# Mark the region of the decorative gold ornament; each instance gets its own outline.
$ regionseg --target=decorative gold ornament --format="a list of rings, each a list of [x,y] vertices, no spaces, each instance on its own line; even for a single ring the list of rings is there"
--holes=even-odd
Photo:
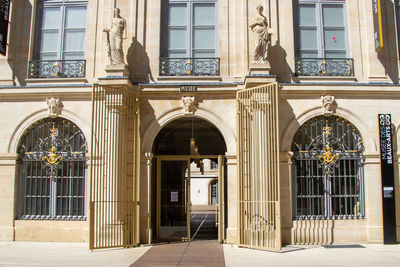
[[[49,157],[43,156],[42,155],[42,160],[48,165],[58,165],[63,158],[62,156],[57,156],[56,152],[57,152],[56,148],[53,146],[49,151]]]
[[[63,159],[62,155],[57,156],[57,149],[55,145],[56,144],[56,140],[55,139],[58,135],[58,129],[56,128],[54,123],[53,122],[53,126],[50,130],[49,128],[50,134],[52,147],[49,150],[49,152],[48,156],[42,156],[42,158],[41,158],[45,165],[49,166],[50,168],[50,176],[53,178],[55,175],[55,171],[58,165]]]
[[[332,127],[330,127],[327,125],[323,128],[325,136],[328,138],[331,134]]]
[[[323,164],[330,165],[334,165],[337,160],[339,156],[333,154],[333,148],[328,145],[327,144],[324,148],[324,152],[323,154],[318,156],[318,158]]]

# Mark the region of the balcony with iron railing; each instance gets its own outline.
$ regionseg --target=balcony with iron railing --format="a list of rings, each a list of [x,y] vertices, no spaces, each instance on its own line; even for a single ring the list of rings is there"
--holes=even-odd
[[[84,78],[86,69],[86,60],[34,60],[30,61],[29,60],[28,78],[47,78],[45,79],[52,78]]]
[[[220,76],[220,58],[168,58],[162,57],[164,58],[160,58],[159,69],[159,75],[162,76]]]
[[[335,76],[350,77],[354,76],[354,60],[351,58],[295,58],[295,76]]]

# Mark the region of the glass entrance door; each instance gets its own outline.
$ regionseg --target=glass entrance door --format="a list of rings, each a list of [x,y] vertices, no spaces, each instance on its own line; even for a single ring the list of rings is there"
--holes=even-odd
[[[190,167],[189,169],[190,163],[189,158],[179,158],[171,159],[159,157],[157,167],[158,168],[157,175],[158,215],[158,230],[157,232],[159,240],[177,240],[188,241],[190,236]]]

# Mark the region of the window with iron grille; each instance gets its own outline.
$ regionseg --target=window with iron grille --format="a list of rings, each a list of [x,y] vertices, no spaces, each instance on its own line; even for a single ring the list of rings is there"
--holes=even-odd
[[[21,140],[18,150],[19,189],[18,190],[18,219],[25,219],[48,220],[86,220],[85,209],[86,203],[85,199],[86,191],[86,158],[87,146],[85,137],[79,128],[73,123],[65,119],[59,118],[48,118],[37,122],[26,131]]]
[[[88,0],[40,0],[39,3],[37,13],[37,27],[34,59],[39,60],[69,60],[84,59],[86,24],[87,4]]]
[[[353,59],[349,57],[347,41],[347,34],[345,4],[345,0],[297,0],[295,3],[294,14],[295,28],[295,46],[296,50],[295,67],[295,74],[302,76],[354,76],[354,64]]]
[[[217,57],[217,11],[217,0],[163,0],[161,24],[162,32],[160,49],[160,75],[164,76],[177,75],[219,75],[219,60]]]
[[[344,58],[347,56],[347,52],[346,48],[347,38],[345,22],[345,0],[298,0],[296,7],[295,21],[296,33],[296,56],[303,58]]]
[[[84,58],[86,33],[87,0],[38,0],[35,33],[34,51],[32,60],[29,62],[28,73],[28,78],[81,78],[85,77],[86,62]]]
[[[347,120],[334,116],[320,116],[306,122],[296,133],[292,144],[293,158],[293,189],[294,194],[293,203],[293,212],[295,219],[356,219],[365,217],[364,198],[363,161],[362,153],[364,149],[362,139],[356,128]]]

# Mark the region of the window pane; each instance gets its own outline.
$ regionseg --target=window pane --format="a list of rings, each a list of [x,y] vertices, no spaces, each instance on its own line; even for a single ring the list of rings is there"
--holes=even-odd
[[[316,24],[316,10],[315,5],[299,5],[299,26],[315,26]]]
[[[300,51],[300,55],[298,55],[302,58],[318,58],[318,51],[316,50],[314,51]]]
[[[323,22],[324,26],[344,26],[343,11],[343,6],[341,5],[324,5],[322,6],[323,18]]]
[[[58,31],[52,31],[48,32],[42,32],[41,40],[41,44],[40,51],[43,52],[57,52],[59,46],[58,39]]]
[[[58,7],[54,8],[53,7],[51,8],[43,8],[42,12],[42,29],[56,29],[60,28],[60,10]]]
[[[80,59],[84,59],[84,52],[66,52],[64,53],[63,54],[63,60],[71,60]]]
[[[187,22],[186,13],[186,4],[173,4],[175,5],[170,4],[169,8],[168,25],[175,26],[186,26]]]
[[[215,25],[215,8],[214,4],[196,4],[193,6],[194,10],[194,20],[193,18],[194,25]]]
[[[213,50],[207,50],[203,51],[193,51],[193,57],[196,58],[211,58],[215,57],[215,51]]]
[[[186,29],[169,29],[169,49],[186,49],[187,45],[186,44]]]
[[[328,29],[324,30],[324,39],[325,49],[330,50],[345,50],[345,33],[344,29],[337,29],[333,30]]]
[[[346,51],[325,51],[325,57],[328,58],[346,58]]]
[[[194,49],[202,48],[206,48],[211,49],[215,48],[215,30],[213,29],[195,29],[194,32],[194,46],[193,44]]]
[[[40,54],[39,59],[40,60],[57,60],[58,58],[57,53],[42,53],[44,54]]]
[[[68,7],[66,8],[65,21],[65,28],[85,28],[86,26],[86,7]]]
[[[185,58],[186,56],[186,50],[185,52],[169,51],[167,57],[172,58]]]
[[[64,52],[73,51],[84,51],[85,41],[85,32],[83,31],[65,31],[64,38]]]
[[[302,49],[317,50],[318,44],[317,37],[317,33],[316,29],[300,29],[299,32],[299,43],[300,49]]]

